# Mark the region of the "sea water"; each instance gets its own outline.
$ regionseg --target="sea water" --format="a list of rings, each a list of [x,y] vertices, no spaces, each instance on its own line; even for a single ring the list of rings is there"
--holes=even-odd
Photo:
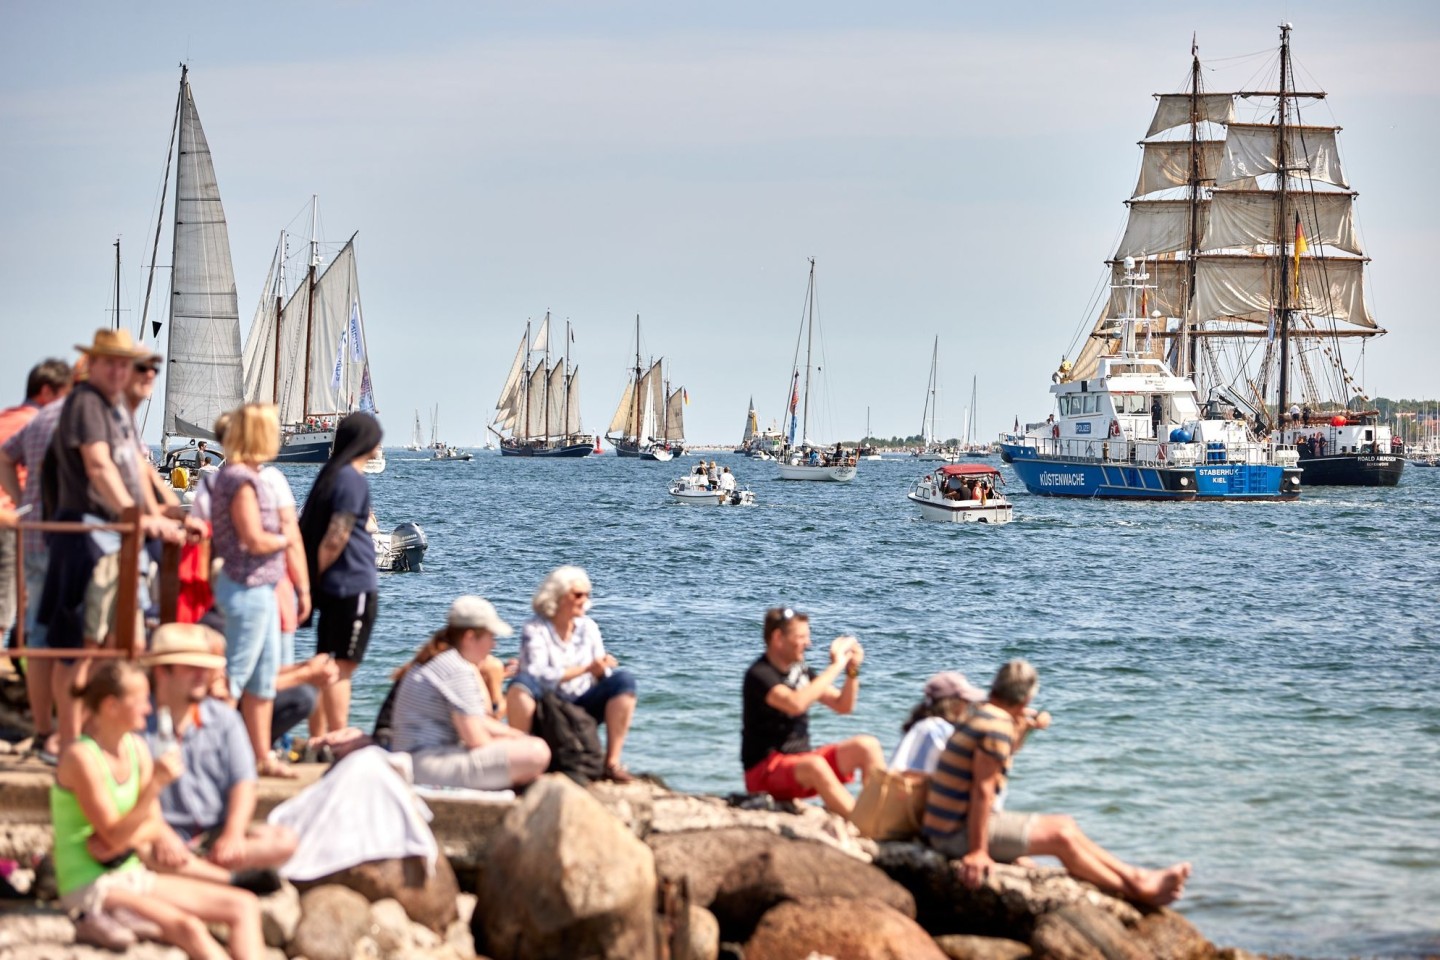
[[[817,669],[833,635],[853,632],[867,650],[858,707],[850,717],[812,710],[816,742],[873,732],[889,752],[928,675],[958,669],[983,687],[1004,660],[1023,655],[1040,670],[1038,705],[1055,715],[1052,729],[1033,735],[1014,763],[1011,809],[1072,814],[1088,834],[1126,860],[1154,866],[1189,859],[1195,871],[1180,909],[1216,943],[1317,956],[1440,954],[1440,663],[1436,643],[1440,470],[1408,469],[1398,489],[1313,488],[1298,502],[1161,504],[1058,500],[1029,496],[1005,466],[1016,521],[1000,527],[925,523],[904,493],[927,466],[905,458],[863,462],[853,484],[779,482],[774,464],[709,453],[758,494],[755,508],[703,508],[670,502],[666,484],[695,465],[695,456],[663,464],[604,456],[567,461],[514,459],[481,452],[473,462],[430,462],[393,450],[385,473],[370,480],[381,529],[416,520],[430,537],[424,573],[381,575],[379,617],[368,657],[357,675],[352,721],[370,724],[393,670],[443,622],[449,601],[463,592],[484,595],[518,629],[541,578],[563,562],[585,566],[594,582],[594,609],[608,649],[640,682],[640,703],[624,759],[680,789],[724,793],[743,789],[739,755],[741,675],[762,649],[759,624],[766,606],[789,605],[810,613]],[[302,502],[316,468],[287,467]],[[514,656],[515,638],[500,641],[497,654]]]

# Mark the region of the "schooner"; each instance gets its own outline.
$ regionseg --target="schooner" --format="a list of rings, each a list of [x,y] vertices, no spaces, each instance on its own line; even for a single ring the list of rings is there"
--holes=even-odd
[[[1143,152],[1124,237],[1110,262],[1114,292],[1073,367],[1057,375],[1066,383],[1093,377],[1099,360],[1118,350],[1125,259],[1133,258],[1148,275],[1136,331],[1143,354],[1168,359],[1177,374],[1193,378],[1200,398],[1233,402],[1248,412],[1257,429],[1283,445],[1296,445],[1306,484],[1395,485],[1404,466],[1398,445],[1350,371],[1343,352],[1384,333],[1372,315],[1363,290],[1368,263],[1354,219],[1355,196],[1339,161],[1337,126],[1307,123],[1300,112],[1327,95],[1295,87],[1289,24],[1281,24],[1276,88],[1215,93],[1203,89],[1200,58],[1194,44],[1188,90],[1156,95],[1158,107],[1141,146]]]
[[[288,233],[282,231],[244,347],[245,401],[277,404],[283,437],[277,461],[323,463],[328,459],[339,419],[356,410],[377,414],[360,300],[353,234],[328,265],[324,266],[318,236],[318,200],[312,196],[308,265],[296,290],[287,290]]]
[[[567,321],[564,359],[551,363],[549,346],[551,318],[548,310],[533,341],[529,321],[495,407],[496,414],[487,428],[499,438],[502,457],[556,457],[575,458],[590,455],[596,444],[596,437],[583,433],[580,417],[578,367],[571,364],[568,350],[574,336]]]
[[[663,372],[663,358],[653,362],[647,371],[641,363],[640,322],[636,316],[636,349],[633,376],[627,383],[621,399],[606,434],[618,456],[663,462],[683,453],[684,435],[683,411],[685,395],[683,386],[672,390]]]

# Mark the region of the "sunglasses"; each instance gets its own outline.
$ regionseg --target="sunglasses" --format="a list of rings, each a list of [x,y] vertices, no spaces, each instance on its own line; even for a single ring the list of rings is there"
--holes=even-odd
[[[590,597],[591,593],[589,590],[578,590],[571,590],[571,595],[577,599],[581,599]]]
[[[159,365],[151,363],[136,363],[133,368],[135,372],[142,375],[149,374],[157,374],[159,369]]]

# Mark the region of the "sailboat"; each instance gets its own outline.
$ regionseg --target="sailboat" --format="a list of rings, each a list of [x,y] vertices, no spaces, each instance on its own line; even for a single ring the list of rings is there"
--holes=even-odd
[[[954,462],[959,459],[959,452],[942,444],[936,436],[936,421],[938,406],[938,334],[932,349],[932,361],[927,382],[926,399],[922,414],[921,446],[913,452],[914,457],[922,461],[941,462]]]
[[[642,366],[640,340],[640,320],[636,316],[636,349],[633,377],[627,384],[606,434],[618,456],[664,462],[683,452],[684,431],[683,418],[684,389],[680,387],[672,391],[663,372],[663,359],[655,361],[647,371]]]
[[[431,417],[431,440],[428,448],[434,461],[469,461],[473,459],[473,454],[468,451],[463,451],[452,445],[447,444],[440,439],[438,427],[438,403],[433,409]]]
[[[866,408],[866,426],[865,437],[857,448],[857,459],[864,460],[879,461],[883,459],[874,445],[871,427],[870,414],[870,406]]]
[[[551,319],[548,310],[537,334],[531,340],[531,327],[528,323],[496,405],[496,413],[487,429],[499,439],[501,456],[578,458],[590,455],[596,447],[597,437],[583,433],[580,419],[578,366],[571,366],[568,348],[574,337],[567,321],[564,359],[551,364],[549,344]]]
[[[287,291],[288,234],[282,231],[246,343],[244,357],[245,397],[248,402],[269,402],[278,405],[282,432],[278,462],[323,463],[328,459],[339,419],[356,410],[377,414],[360,300],[353,234],[324,269],[318,236],[318,199],[312,196],[308,266],[303,279],[293,292]]]
[[[755,459],[766,460],[778,458],[784,446],[784,437],[775,427],[772,420],[772,429],[764,430],[760,429],[758,415],[751,396],[746,417],[746,423],[740,444],[732,451]]]
[[[1354,193],[1340,164],[1335,125],[1312,125],[1301,118],[1301,108],[1327,96],[1322,92],[1295,89],[1290,49],[1290,24],[1281,24],[1277,83],[1257,91],[1212,92],[1202,89],[1200,58],[1193,44],[1189,86],[1183,93],[1158,95],[1158,108],[1144,142],[1140,176],[1131,200],[1128,227],[1112,264],[1117,276],[1125,256],[1139,260],[1154,284],[1140,313],[1145,354],[1166,357],[1181,375],[1194,375],[1200,397],[1237,406],[1277,444],[1297,447],[1306,485],[1395,485],[1404,469],[1400,446],[1352,375],[1342,350],[1385,333],[1372,315],[1363,290],[1367,264],[1354,219]],[[1116,346],[1114,325],[1103,315],[1073,368],[1060,374],[1071,382],[1093,376],[1097,360]],[[1242,106],[1254,120],[1241,119]]]
[[[410,442],[405,445],[404,449],[408,451],[417,452],[424,450],[425,446],[423,440],[420,417],[418,409],[415,409],[414,422]]]
[[[798,339],[790,380],[789,406],[790,419],[788,441],[779,463],[779,479],[848,482],[854,479],[857,473],[857,463],[852,451],[847,451],[839,444],[825,449],[812,445],[809,433],[809,418],[811,402],[815,309],[815,259],[809,258],[810,269],[801,332],[805,347],[802,388],[800,360],[800,343]],[[796,427],[800,429],[798,446]]]
[[[177,143],[172,239],[171,293],[167,335],[161,453],[166,456],[172,441],[216,441],[212,428],[219,415],[241,405],[243,383],[237,297],[226,222],[211,155],[188,80],[188,67],[183,66],[171,142]],[[155,266],[151,264],[141,328],[148,316],[149,292],[153,287]],[[149,333],[157,339],[163,324],[155,321]]]
[[[990,455],[991,449],[989,445],[978,442],[977,418],[978,376],[972,378],[972,395],[966,413],[966,428],[961,450],[966,457],[973,458],[983,458]]]

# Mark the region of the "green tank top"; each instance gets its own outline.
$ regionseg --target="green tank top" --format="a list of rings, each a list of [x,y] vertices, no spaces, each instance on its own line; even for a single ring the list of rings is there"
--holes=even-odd
[[[107,868],[91,856],[86,845],[94,830],[73,793],[53,783],[50,794],[50,802],[54,833],[54,861],[59,892],[63,895],[93,882],[107,872]],[[104,780],[110,799],[116,810],[122,816],[134,808],[139,794],[139,757],[134,734],[127,734],[122,742],[129,755],[129,776],[125,783],[117,783],[100,747],[90,736],[82,735],[76,742],[92,750],[105,771]],[[139,868],[141,863],[133,853],[115,871],[127,871]]]

